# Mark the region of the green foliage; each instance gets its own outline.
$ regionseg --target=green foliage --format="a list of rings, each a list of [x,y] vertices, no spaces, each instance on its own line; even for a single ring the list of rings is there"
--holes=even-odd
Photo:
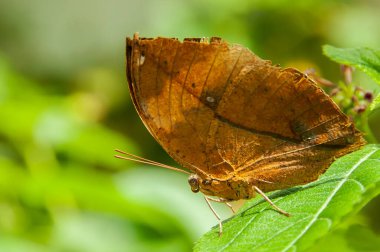
[[[380,51],[370,48],[340,48],[334,47],[330,45],[324,45],[323,48],[323,53],[327,56],[332,60],[341,64],[352,66],[356,67],[361,70],[367,74],[372,78],[380,85]]]
[[[332,251],[337,252],[349,252],[374,251],[379,251],[380,245],[380,237],[375,234],[371,229],[365,226],[358,224],[353,224],[346,228],[340,228],[325,237],[314,246],[306,251],[309,252]]]
[[[162,207],[154,206],[148,202],[141,202],[123,192],[119,186],[124,180],[122,171],[125,171],[125,163],[113,157],[115,148],[124,148],[138,154],[139,150],[131,140],[99,123],[91,110],[87,110],[85,106],[94,94],[89,92],[84,92],[69,96],[53,94],[36,83],[20,76],[11,69],[4,59],[0,58],[0,137],[0,234],[0,247],[2,251],[51,251],[56,248],[61,251],[186,251],[191,249],[193,236],[174,215]],[[140,183],[144,181],[140,175]],[[160,176],[165,180],[165,175]]]
[[[370,111],[374,111],[374,110],[379,108],[380,106],[380,94],[378,94],[371,104],[370,107]]]
[[[171,160],[148,133],[136,114],[128,94],[125,76],[124,39],[137,31],[143,36],[198,37],[219,36],[230,42],[245,45],[262,58],[272,60],[274,64],[305,69],[314,68],[330,80],[339,79],[341,72],[320,53],[320,44],[327,42],[351,47],[363,44],[376,47],[380,38],[380,29],[376,26],[380,21],[376,1],[346,0],[301,1],[279,0],[243,0],[235,1],[223,0],[111,1],[56,1],[53,5],[50,0],[30,1],[1,0],[0,6],[0,250],[13,252],[26,251],[73,251],[77,252],[118,251],[190,251],[196,239],[217,223],[200,194],[191,194],[184,176],[115,159],[113,149],[118,148],[167,164]],[[360,212],[366,218],[357,224],[372,222],[366,233],[357,228],[339,229],[330,241],[327,237],[316,246],[317,251],[327,251],[323,248],[360,250],[360,239],[372,247],[377,245],[373,230],[380,230],[380,221],[376,222],[379,206],[373,200],[374,213]],[[223,216],[229,216],[230,212],[225,206],[216,204],[216,211]],[[380,110],[378,120],[371,124],[377,131],[380,127]],[[352,244],[356,235],[358,247]],[[367,89],[372,91],[377,86],[373,85]],[[368,130],[364,128],[364,132],[368,138]]]
[[[353,118],[358,128],[367,133],[367,140],[371,142],[376,142],[375,136],[379,134],[376,132],[371,131],[368,124],[370,118],[369,117],[370,113],[379,107],[380,99],[379,95],[373,100],[373,92],[368,92],[364,93],[363,89],[346,81],[346,83],[341,82],[338,84],[340,91],[334,98],[344,112]],[[346,66],[355,67],[362,71],[372,78],[380,86],[380,51],[370,48],[337,48],[330,45],[323,45],[323,53],[332,60]],[[349,68],[345,67],[346,71]]]
[[[218,227],[215,227],[201,238],[195,247],[195,251],[303,251],[313,245],[316,240],[326,235],[346,217],[362,208],[368,201],[380,193],[380,145],[368,145],[361,150],[345,156],[337,160],[318,181],[302,186],[269,194],[276,205],[290,213],[291,217],[286,217],[273,210],[271,206],[262,199],[256,198],[246,203],[244,207],[232,218],[224,222],[224,232],[222,236],[218,237]]]

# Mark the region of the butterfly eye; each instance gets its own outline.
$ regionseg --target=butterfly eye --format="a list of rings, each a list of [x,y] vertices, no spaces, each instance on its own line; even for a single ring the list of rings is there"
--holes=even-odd
[[[199,192],[199,182],[200,178],[197,175],[193,174],[189,176],[188,182],[190,185],[191,189],[194,193]]]

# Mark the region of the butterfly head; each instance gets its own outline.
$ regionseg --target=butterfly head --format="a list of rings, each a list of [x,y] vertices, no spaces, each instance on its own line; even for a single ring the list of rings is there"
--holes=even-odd
[[[200,183],[201,185],[202,179],[196,174],[191,174],[188,179],[188,182],[191,188],[191,190],[195,193],[199,192],[200,188]]]
[[[209,186],[211,185],[212,181],[211,179],[204,179],[199,176],[200,175],[195,174],[191,174],[188,179],[188,182],[190,186],[192,191],[195,193],[199,192],[202,189],[206,189],[208,185]]]

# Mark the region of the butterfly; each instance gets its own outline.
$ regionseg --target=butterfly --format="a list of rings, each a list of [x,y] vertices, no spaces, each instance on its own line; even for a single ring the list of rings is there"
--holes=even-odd
[[[128,84],[133,103],[141,119],[150,133],[165,150],[183,169],[174,168],[134,156],[135,160],[183,172],[189,174],[188,182],[193,192],[202,192],[208,204],[219,220],[220,234],[222,230],[220,219],[210,205],[210,200],[227,203],[235,200],[252,198],[259,193],[276,209],[283,214],[289,214],[280,209],[266,196],[265,192],[288,188],[316,180],[329,166],[335,159],[359,148],[366,143],[363,136],[355,127],[353,123],[315,82],[306,75],[293,68],[282,68],[273,65],[270,61],[261,59],[248,49],[240,45],[229,44],[215,37],[209,39],[191,38],[180,41],[174,38],[140,38],[136,33],[132,39],[128,38],[126,47]]]

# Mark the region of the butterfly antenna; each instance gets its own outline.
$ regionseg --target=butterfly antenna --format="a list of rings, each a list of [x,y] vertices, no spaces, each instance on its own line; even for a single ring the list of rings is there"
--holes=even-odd
[[[189,166],[193,167],[193,169],[197,171],[199,173],[201,173],[207,177],[208,177],[208,174],[200,169],[200,168],[194,165],[187,163]]]
[[[121,154],[125,155],[126,156],[117,155],[113,156],[120,159],[132,161],[146,164],[163,168],[181,172],[186,174],[190,175],[191,173],[181,169],[167,165],[157,162],[147,159],[134,155],[130,153],[125,152],[121,150],[116,149],[115,151]]]

